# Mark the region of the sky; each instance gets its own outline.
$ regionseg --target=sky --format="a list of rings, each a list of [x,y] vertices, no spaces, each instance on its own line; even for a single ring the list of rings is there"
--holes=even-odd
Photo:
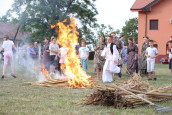
[[[126,20],[130,19],[131,18],[139,16],[137,12],[131,12],[130,9],[134,3],[136,1],[134,0],[98,0],[95,2],[98,12],[100,13],[97,16],[97,20],[99,24],[111,25],[115,30],[118,29],[120,29],[120,31],[125,24]],[[10,9],[12,4],[14,0],[0,0],[0,16],[4,15],[8,9]]]

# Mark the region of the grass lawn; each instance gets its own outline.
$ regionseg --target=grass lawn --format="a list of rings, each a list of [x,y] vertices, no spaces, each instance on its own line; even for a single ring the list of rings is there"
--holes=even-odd
[[[0,115],[21,115],[25,114],[32,115],[45,115],[49,114],[60,115],[154,115],[158,114],[154,108],[155,107],[150,107],[147,105],[140,106],[136,108],[132,109],[116,109],[112,107],[97,106],[91,105],[82,105],[81,103],[83,98],[85,97],[94,91],[94,89],[74,89],[62,87],[52,87],[34,86],[26,84],[26,82],[35,81],[34,74],[30,74],[23,69],[24,68],[19,68],[17,71],[18,78],[16,79],[11,78],[9,73],[4,80],[0,80]],[[157,87],[166,86],[171,84],[170,70],[168,69],[168,65],[156,64],[155,71],[156,69],[156,74],[158,79],[155,83],[155,81],[150,81],[150,84],[155,86]],[[88,68],[88,74],[95,78],[96,74],[94,71],[93,65],[93,61],[89,61]],[[167,106],[172,108],[172,100],[170,101],[157,103],[158,105],[163,106]],[[129,79],[129,78],[125,73],[125,67],[123,67],[123,76],[121,80],[120,78],[121,81]],[[0,64],[0,74],[2,71],[2,64]],[[102,80],[96,82],[102,84]],[[143,78],[144,81],[147,78]]]

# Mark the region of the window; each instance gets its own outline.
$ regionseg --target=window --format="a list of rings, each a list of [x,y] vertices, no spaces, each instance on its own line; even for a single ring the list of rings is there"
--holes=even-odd
[[[150,30],[158,30],[158,20],[150,20]]]

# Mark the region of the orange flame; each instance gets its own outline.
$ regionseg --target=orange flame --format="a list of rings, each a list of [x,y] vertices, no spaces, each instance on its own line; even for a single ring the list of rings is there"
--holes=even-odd
[[[70,24],[66,26],[64,23],[68,20],[65,19],[63,22],[59,22],[55,25],[51,25],[51,28],[55,28],[55,29],[58,34],[58,44],[64,48],[67,48],[68,50],[67,55],[68,61],[67,59],[61,67],[64,72],[69,78],[68,82],[70,87],[77,88],[77,87],[82,88],[86,87],[90,85],[88,78],[91,78],[86,73],[81,67],[81,63],[79,58],[77,54],[76,53],[76,48],[75,48],[78,42],[78,37],[79,33],[76,30],[76,26],[75,22],[73,18],[70,18]]]
[[[44,64],[41,68],[41,71],[42,73],[46,78],[47,79],[49,80],[52,79],[48,71],[45,67]]]
[[[40,69],[39,67],[34,67],[34,71],[35,70],[41,71],[44,76],[45,76],[47,80],[51,80],[52,79],[48,71],[43,64]]]

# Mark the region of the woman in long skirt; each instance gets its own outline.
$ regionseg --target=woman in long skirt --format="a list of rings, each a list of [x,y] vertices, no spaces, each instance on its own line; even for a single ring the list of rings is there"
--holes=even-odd
[[[136,72],[138,75],[138,56],[137,54],[136,65]],[[136,44],[137,39],[135,37],[133,40],[133,44],[135,44],[138,48],[137,42]],[[138,53],[138,52],[137,51],[137,53]]]
[[[50,56],[49,51],[50,53],[49,48],[49,44],[50,40],[47,38],[45,38],[45,43],[43,53],[43,61],[42,62],[44,67],[45,65],[45,67],[49,72],[50,70]]]
[[[100,76],[99,78],[99,73],[101,70],[101,75],[102,77],[103,68],[105,61],[105,60],[101,55],[101,54],[103,50],[106,45],[105,41],[105,37],[102,35],[101,37],[100,35],[100,40],[97,42],[95,51],[94,60],[94,67],[97,73],[97,77],[99,80]]]
[[[148,42],[149,40],[149,38],[147,37],[143,37],[144,39],[144,43],[142,44],[141,55],[139,59],[139,65],[138,63],[139,67],[140,74],[141,74],[145,76],[147,76],[147,60],[146,62],[147,58],[145,55],[146,50],[149,46]]]
[[[137,57],[138,53],[138,49],[137,45],[133,43],[133,39],[131,38],[129,38],[128,42],[129,44],[127,48],[127,57],[126,55],[127,63],[127,71],[129,75],[134,75],[132,74],[136,71]]]

